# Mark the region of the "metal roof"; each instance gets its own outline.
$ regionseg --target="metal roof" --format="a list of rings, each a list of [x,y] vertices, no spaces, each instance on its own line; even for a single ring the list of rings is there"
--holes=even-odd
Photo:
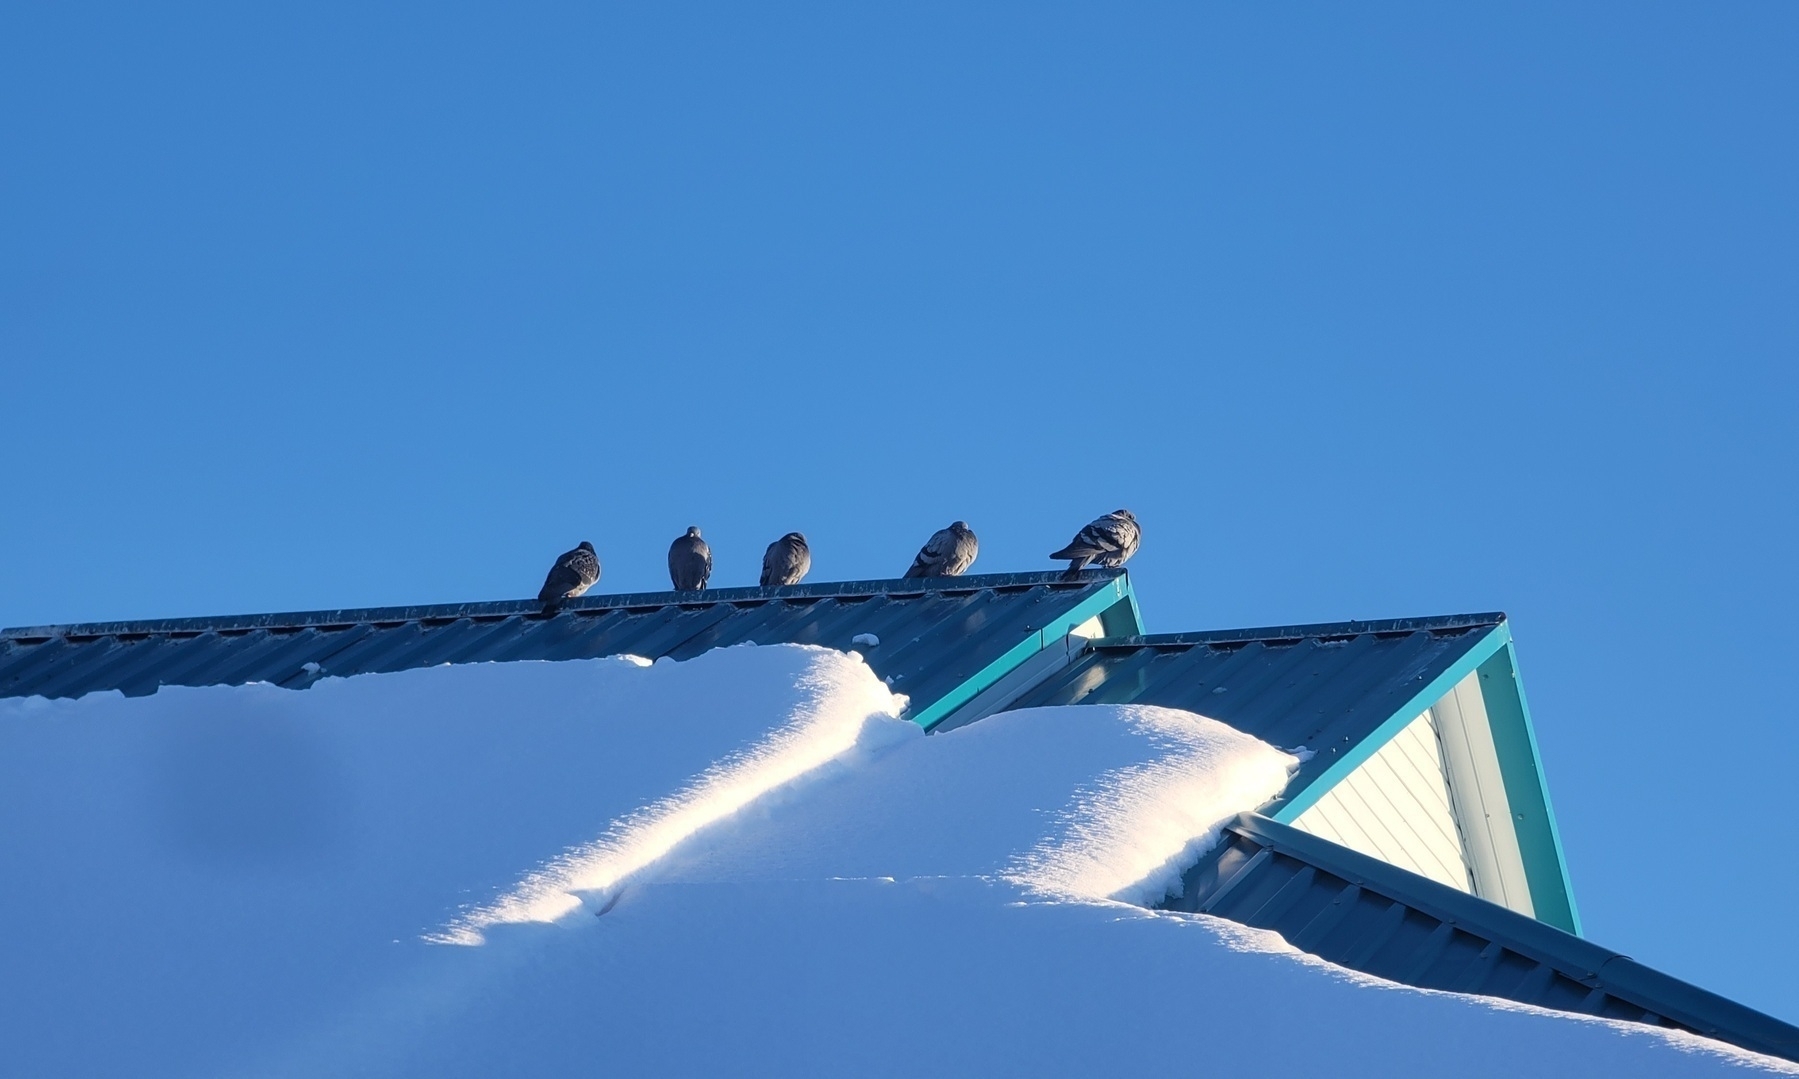
[[[745,643],[806,643],[862,652],[873,669],[911,699],[911,717],[926,725],[1074,626],[1097,616],[1124,632],[1140,631],[1128,578],[1122,570],[1099,570],[1072,578],[1053,572],[857,582],[581,597],[547,618],[536,601],[516,601],[19,628],[0,631],[0,696],[75,697],[102,689],[149,695],[162,685],[196,686],[263,682],[302,689],[321,676],[396,671],[448,663],[586,658],[621,654],[684,659],[716,647]],[[864,633],[879,637],[879,646],[857,645],[852,639]]]
[[[1295,795],[1305,790],[1397,714],[1408,720],[1435,701],[1435,696],[1416,704],[1425,691],[1468,656],[1506,616],[1490,613],[1430,618],[1320,624],[1095,640],[1071,663],[1010,703],[1012,708],[1083,703],[1143,703],[1183,709],[1215,718],[1279,747],[1314,751],[1287,789]]]
[[[448,663],[586,658],[617,654],[685,658],[732,643],[807,643],[863,652],[872,668],[911,698],[910,717],[928,728],[987,691],[1004,694],[1005,707],[1084,703],[1149,703],[1200,711],[1280,746],[1313,748],[1290,792],[1350,765],[1396,716],[1408,718],[1434,701],[1442,682],[1491,657],[1512,662],[1501,613],[1144,636],[1127,576],[1115,569],[1070,577],[1053,572],[582,597],[549,617],[532,600],[0,629],[0,696],[72,697],[106,689],[142,696],[164,685],[231,685],[260,681],[301,689],[320,677],[395,671]],[[1185,894],[1170,909],[1200,910],[1283,933],[1295,946],[1345,966],[1415,985],[1500,996],[1549,1007],[1681,1027],[1754,1050],[1799,1060],[1799,1030],[1539,922],[1253,813],[1231,825],[1223,844],[1186,875]],[[1067,633],[1097,617],[1108,636],[1079,646]],[[1041,652],[1056,661],[1041,681],[1023,665]],[[1024,676],[1026,689],[1016,697],[1000,681]],[[879,646],[855,644],[861,633],[879,637]]]
[[[1068,662],[1007,702],[1006,707],[1092,703],[1144,703],[1179,708],[1210,716],[1280,747],[1312,751],[1281,798],[1264,809],[1277,820],[1290,823],[1464,678],[1477,673],[1536,917],[1578,935],[1580,921],[1505,618],[1496,612],[1424,618],[1345,622],[1101,639],[1089,642]]]
[[[1498,997],[1554,1009],[1683,1029],[1755,1051],[1799,1061],[1799,1028],[1644,966],[1630,958],[1490,902],[1256,814],[1244,814],[1228,827],[1219,846],[1185,874],[1183,896],[1163,903],[1164,909],[1207,913],[1279,933],[1295,947],[1346,967],[1413,986]]]

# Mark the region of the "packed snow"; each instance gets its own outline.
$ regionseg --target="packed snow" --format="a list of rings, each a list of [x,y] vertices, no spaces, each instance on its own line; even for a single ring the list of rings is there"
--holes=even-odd
[[[684,663],[627,659],[461,666],[319,681],[302,693],[266,686],[166,689],[147,699],[0,700],[0,1015],[0,1075],[989,1074],[1160,1074],[1171,1071],[1356,1075],[1690,1075],[1799,1068],[1678,1033],[1391,985],[1297,954],[1277,937],[1207,917],[1148,911],[1233,815],[1278,795],[1297,759],[1203,716],[1158,708],[1093,706],[1015,711],[929,738],[900,717],[905,706],[855,655],[802,646],[725,648]]]

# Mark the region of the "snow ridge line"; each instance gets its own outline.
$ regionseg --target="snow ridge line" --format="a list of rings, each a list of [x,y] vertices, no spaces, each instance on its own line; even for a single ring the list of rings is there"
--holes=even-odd
[[[561,854],[526,874],[505,895],[460,917],[423,939],[433,943],[472,946],[485,943],[487,929],[503,924],[556,922],[583,908],[598,911],[610,909],[627,883],[637,878],[686,839],[741,810],[759,798],[796,781],[852,751],[874,748],[921,733],[912,723],[899,721],[908,698],[892,693],[853,652],[814,666],[796,686],[800,699],[785,720],[754,743],[711,764],[683,788],[612,822],[598,839]]]
[[[1182,872],[1218,842],[1225,824],[1243,810],[1265,804],[1281,792],[1301,760],[1218,721],[1189,712],[1154,706],[1115,706],[1115,718],[1164,750],[1155,760],[1110,771],[1079,792],[1061,814],[1056,832],[1013,861],[1003,875],[1011,882],[1049,896],[1125,902],[1143,907],[1180,892]]]

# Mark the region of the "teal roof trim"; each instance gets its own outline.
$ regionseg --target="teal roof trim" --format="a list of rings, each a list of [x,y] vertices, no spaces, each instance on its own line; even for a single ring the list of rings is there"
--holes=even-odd
[[[1490,630],[1458,659],[1415,693],[1369,735],[1358,742],[1301,790],[1287,794],[1285,802],[1270,816],[1280,823],[1289,824],[1311,807],[1333,787],[1373,756],[1414,719],[1504,646],[1510,637],[1502,621]]]
[[[1581,935],[1580,920],[1528,708],[1517,669],[1509,623],[1500,622],[1462,656],[1407,700],[1405,704],[1308,784],[1268,812],[1273,820],[1289,825],[1335,786],[1383,748],[1391,739],[1468,675],[1477,672],[1487,713],[1536,916],[1541,921],[1575,935]]]
[[[1507,628],[1502,624],[1495,633],[1504,633],[1504,644],[1478,667],[1480,684],[1525,870],[1537,919],[1580,937],[1583,933],[1528,705],[1517,670],[1515,651]]]
[[[452,663],[567,660],[626,654],[681,660],[729,645],[798,643],[862,652],[873,670],[907,698],[925,725],[1097,614],[1102,622],[1136,626],[1123,569],[1101,569],[1072,576],[1058,571],[1025,573],[579,597],[550,617],[530,600],[157,620],[0,630],[0,696],[61,698],[108,690],[143,696],[166,686],[236,685],[261,681],[301,691],[321,677],[393,672]]]
[[[1130,633],[1141,633],[1142,629],[1136,601],[1128,576],[1119,575],[1083,601],[1057,617],[920,712],[906,717],[928,731],[940,723],[957,709],[1044,649],[1060,642],[1076,627],[1097,617],[1106,628],[1116,625]]]

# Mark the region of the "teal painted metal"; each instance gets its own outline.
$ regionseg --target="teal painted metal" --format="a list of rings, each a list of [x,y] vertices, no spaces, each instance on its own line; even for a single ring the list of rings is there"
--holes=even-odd
[[[1683,1029],[1756,1051],[1799,1061],[1799,1028],[1664,974],[1543,922],[1254,813],[1227,824],[1220,843],[1184,874],[1180,894],[1158,904],[1165,909],[1205,913],[1282,934],[1295,947],[1345,967],[1422,988],[1505,998],[1536,1006],[1613,1019]]]
[[[1007,708],[1080,704],[1150,704],[1207,714],[1281,748],[1309,747],[1313,755],[1298,771],[1290,790],[1303,790],[1418,695],[1419,689],[1461,658],[1505,618],[1494,612],[1426,618],[1284,626],[1112,638],[1090,641],[1070,661],[1013,699]]]
[[[0,696],[74,697],[108,689],[141,696],[166,685],[236,685],[257,680],[300,690],[322,677],[380,673],[455,663],[575,659],[624,654],[683,659],[729,645],[796,643],[862,651],[873,670],[909,699],[928,724],[946,693],[965,700],[971,678],[980,689],[1071,627],[1117,606],[1130,594],[1121,570],[1089,570],[1074,578],[1060,572],[809,584],[796,586],[580,597],[549,618],[534,600],[250,615],[0,630]],[[870,646],[856,641],[870,633],[881,643]]]
[[[1056,618],[918,713],[907,717],[928,731],[960,707],[1045,648],[1062,641],[1071,630],[1096,617],[1101,619],[1102,625],[1117,624],[1134,634],[1143,632],[1135,598],[1127,575],[1114,578],[1103,588]]]
[[[1206,714],[1283,748],[1309,747],[1314,754],[1297,772],[1287,793],[1262,811],[1282,823],[1291,823],[1459,683],[1477,672],[1494,734],[1503,784],[1520,818],[1514,821],[1534,906],[1545,923],[1578,935],[1579,921],[1563,853],[1549,805],[1540,758],[1519,682],[1508,623],[1500,613],[1174,634],[1094,641],[1071,663],[1020,696],[1008,707],[1098,703],[1152,703]]]
[[[1271,815],[1278,823],[1289,824],[1311,807],[1333,787],[1373,756],[1412,721],[1499,650],[1510,638],[1503,621],[1489,631],[1461,657],[1418,691],[1374,730],[1302,789],[1287,796],[1285,802]]]
[[[1471,673],[1477,672],[1518,841],[1537,919],[1567,932],[1581,936],[1580,921],[1527,706],[1516,671],[1515,655],[1508,623],[1501,622],[1462,657],[1425,686],[1369,735],[1301,790],[1292,794],[1269,815],[1279,823],[1290,824],[1381,749],[1396,735]]]
[[[1503,647],[1479,665],[1479,681],[1498,757],[1537,919],[1580,937],[1583,933],[1527,702],[1518,673],[1514,647],[1507,630]]]
[[[1123,579],[1122,602],[1116,603],[1101,614],[1102,633],[1106,637],[1124,637],[1139,636],[1145,633],[1145,624],[1142,618],[1138,599],[1129,584],[1128,577]]]

